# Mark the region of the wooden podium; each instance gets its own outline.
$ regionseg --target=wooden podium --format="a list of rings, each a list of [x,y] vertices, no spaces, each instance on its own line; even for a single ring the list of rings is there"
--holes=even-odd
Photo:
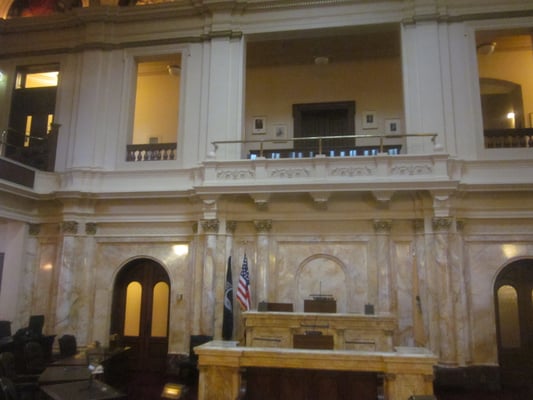
[[[321,299],[316,299],[304,300],[304,312],[319,313],[336,313],[336,300],[329,298],[325,298]]]

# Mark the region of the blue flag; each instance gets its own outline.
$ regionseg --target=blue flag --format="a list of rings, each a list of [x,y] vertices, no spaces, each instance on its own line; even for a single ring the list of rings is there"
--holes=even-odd
[[[233,336],[233,289],[231,265],[231,255],[228,259],[228,263],[227,270],[224,297],[223,321],[222,332],[222,336],[223,340],[232,340]]]

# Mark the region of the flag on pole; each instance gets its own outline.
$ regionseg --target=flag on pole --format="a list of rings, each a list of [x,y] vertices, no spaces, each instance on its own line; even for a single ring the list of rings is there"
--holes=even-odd
[[[223,323],[222,330],[222,336],[223,340],[231,340],[233,337],[233,287],[232,278],[231,255],[228,260],[226,279],[224,295]]]
[[[251,300],[250,283],[248,267],[247,258],[245,253],[244,257],[241,271],[238,284],[237,293],[236,297],[241,306],[241,309],[245,311],[249,310],[251,307]]]

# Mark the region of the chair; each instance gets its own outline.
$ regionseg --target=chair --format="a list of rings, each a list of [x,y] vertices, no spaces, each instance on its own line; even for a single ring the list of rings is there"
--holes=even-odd
[[[77,344],[76,339],[74,335],[66,334],[62,335],[58,340],[60,355],[63,358],[71,356],[77,354]]]
[[[34,341],[28,341],[24,346],[24,357],[25,367],[26,373],[35,374],[40,374],[46,367],[46,359],[45,354],[42,347],[38,342]]]
[[[194,353],[194,348],[198,346],[213,340],[213,336],[205,335],[191,335],[190,338],[189,354],[186,358],[177,360],[176,366],[178,370],[177,374],[179,379],[193,385],[198,378],[198,368],[197,370],[198,356]],[[176,374],[166,371],[171,375],[175,375]]]
[[[16,363],[14,354],[10,352],[4,352],[0,354],[0,377],[7,378],[12,384],[17,393],[22,400],[36,398],[39,392],[39,386],[38,381],[39,375],[26,375],[18,374],[16,370]]]
[[[4,320],[0,321],[0,338],[9,337],[12,335],[11,332],[11,322],[9,321]]]
[[[19,397],[16,389],[15,386],[12,381],[8,378],[4,377],[0,377],[0,400],[19,400]]]
[[[44,323],[45,318],[44,315],[31,315],[29,321],[28,328],[33,335],[37,336],[41,336],[43,331]]]

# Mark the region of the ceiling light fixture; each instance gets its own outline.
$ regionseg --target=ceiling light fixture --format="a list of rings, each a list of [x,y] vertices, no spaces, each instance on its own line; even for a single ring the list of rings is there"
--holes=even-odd
[[[478,54],[483,55],[488,55],[492,54],[495,50],[496,46],[496,42],[490,42],[488,43],[482,43],[477,46],[477,50]]]

